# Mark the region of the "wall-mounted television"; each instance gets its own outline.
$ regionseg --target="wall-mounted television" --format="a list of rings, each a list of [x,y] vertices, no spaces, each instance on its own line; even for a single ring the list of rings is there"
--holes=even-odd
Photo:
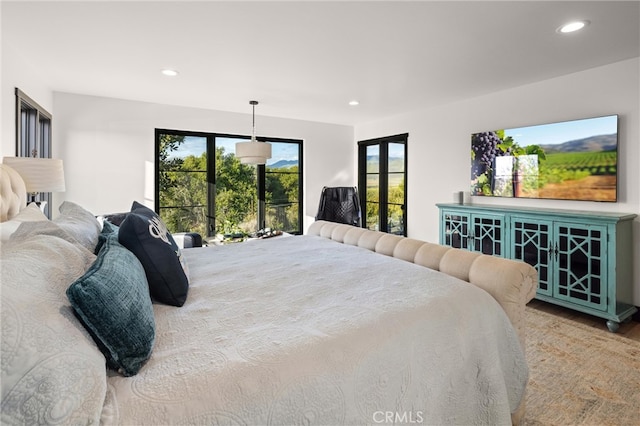
[[[471,195],[479,196],[617,202],[618,115],[597,117],[509,129],[493,130],[471,134]]]

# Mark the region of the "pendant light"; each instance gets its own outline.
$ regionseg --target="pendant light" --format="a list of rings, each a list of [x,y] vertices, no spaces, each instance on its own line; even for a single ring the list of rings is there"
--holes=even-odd
[[[271,144],[264,142],[260,142],[256,140],[255,123],[255,106],[258,105],[258,101],[253,100],[249,102],[253,109],[252,137],[250,142],[237,142],[235,148],[235,154],[243,164],[265,164],[267,159],[271,158]]]

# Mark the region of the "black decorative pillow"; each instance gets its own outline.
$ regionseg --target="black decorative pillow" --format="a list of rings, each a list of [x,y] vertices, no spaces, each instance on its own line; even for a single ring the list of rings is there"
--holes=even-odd
[[[113,213],[102,215],[102,218],[107,221],[108,221],[113,224],[119,226],[129,213],[130,212],[123,212],[119,213]]]
[[[116,229],[106,225],[99,237],[101,247],[96,260],[83,276],[70,285],[66,293],[77,316],[105,356],[108,366],[126,376],[135,375],[150,357],[155,339],[155,320],[147,282],[144,270],[137,257],[118,242]]]
[[[130,212],[121,224],[118,235],[120,243],[134,253],[143,265],[148,280],[151,297],[159,302],[175,306],[182,306],[186,301],[189,283],[181,258],[182,254],[166,226],[154,211],[134,201]]]

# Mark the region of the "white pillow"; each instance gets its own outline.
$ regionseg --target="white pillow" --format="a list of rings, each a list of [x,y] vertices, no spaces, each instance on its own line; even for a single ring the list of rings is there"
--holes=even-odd
[[[15,216],[11,220],[0,223],[0,241],[7,241],[10,237],[17,229],[22,222],[48,221],[48,219],[35,203],[30,203]]]
[[[99,222],[93,214],[77,204],[69,201],[65,201],[59,206],[60,215],[56,218],[53,221],[78,241],[78,242],[93,253],[98,242],[98,238],[101,230],[101,226]]]
[[[48,233],[58,227],[52,222],[24,223],[17,234],[0,248],[0,279],[2,283],[0,319],[2,326],[0,345],[2,364],[0,379],[2,383],[2,406],[0,423],[9,425],[44,424],[99,424],[107,390],[105,359],[87,332],[75,316],[66,296],[65,292],[70,283],[79,278],[95,260],[95,256],[81,246]],[[25,228],[32,228],[30,236],[22,233]],[[35,232],[41,227],[44,234]]]

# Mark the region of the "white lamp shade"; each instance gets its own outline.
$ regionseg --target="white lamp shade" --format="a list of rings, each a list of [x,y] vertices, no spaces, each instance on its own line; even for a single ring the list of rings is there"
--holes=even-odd
[[[271,158],[271,144],[264,142],[251,141],[249,142],[238,142],[235,146],[236,153],[235,154],[243,164],[265,164],[267,159]]]
[[[17,171],[25,182],[26,189],[28,193],[49,192],[65,192],[65,183],[63,167],[63,161],[59,159],[26,157],[3,157],[3,163]]]

